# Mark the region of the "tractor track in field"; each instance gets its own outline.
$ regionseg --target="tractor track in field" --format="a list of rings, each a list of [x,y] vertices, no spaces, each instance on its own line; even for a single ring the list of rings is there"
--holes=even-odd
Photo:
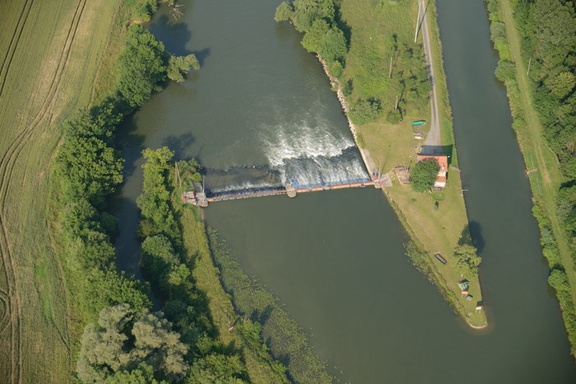
[[[26,1],[19,16],[17,24],[12,35],[7,53],[2,62],[2,64],[0,67],[0,77],[1,81],[0,86],[0,97],[2,97],[4,90],[4,88],[10,67],[16,51],[16,47],[17,47],[32,7],[34,0],[26,0]]]
[[[17,161],[30,138],[44,120],[50,116],[50,111],[54,104],[61,80],[67,64],[71,49],[87,0],[79,0],[66,35],[65,41],[57,62],[56,69],[50,83],[49,90],[41,107],[32,120],[17,136],[0,159],[0,256],[2,257],[3,271],[7,282],[6,301],[5,307],[9,310],[9,321],[5,322],[5,327],[10,325],[10,383],[22,383],[22,355],[21,351],[22,335],[21,319],[22,315],[20,299],[16,278],[14,261],[6,223],[6,202],[9,188],[13,178],[13,172]],[[9,61],[5,58],[2,68],[4,72],[4,78],[2,82],[2,91],[6,81],[8,70],[17,46],[13,46]],[[23,24],[20,25],[24,12],[20,16],[19,22],[20,30],[13,35],[12,41],[18,42],[23,30]],[[58,331],[62,339],[67,339],[59,329]],[[24,20],[29,16],[29,7]]]

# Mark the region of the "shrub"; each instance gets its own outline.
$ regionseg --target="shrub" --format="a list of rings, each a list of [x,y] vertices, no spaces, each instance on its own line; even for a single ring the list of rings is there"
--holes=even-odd
[[[420,192],[424,192],[429,190],[433,187],[439,171],[440,167],[438,163],[435,159],[427,159],[417,163],[410,171],[411,175],[411,182],[413,187],[415,191]]]

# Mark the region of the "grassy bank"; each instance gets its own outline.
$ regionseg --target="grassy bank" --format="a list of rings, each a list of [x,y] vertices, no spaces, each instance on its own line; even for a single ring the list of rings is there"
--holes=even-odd
[[[505,83],[514,121],[513,124],[529,175],[534,204],[533,212],[540,228],[543,252],[552,270],[549,282],[555,289],[560,305],[572,348],[572,354],[576,355],[576,282],[576,271],[573,251],[570,245],[571,240],[566,227],[558,212],[560,187],[568,180],[562,174],[557,157],[546,140],[541,120],[536,108],[534,91],[535,85],[528,76],[528,69],[531,59],[522,56],[522,37],[514,16],[513,4],[508,0],[489,0],[488,5],[491,23],[491,35],[500,56],[500,61],[497,76]]]
[[[457,284],[463,277],[453,266],[458,262],[454,254],[456,245],[471,242],[452,126],[450,109],[441,53],[441,48],[434,4],[428,3],[427,15],[430,31],[441,126],[442,144],[445,154],[450,156],[450,166],[447,189],[432,193],[417,193],[408,185],[401,185],[394,176],[392,171],[395,166],[413,166],[422,141],[415,139],[411,122],[430,116],[430,104],[417,98],[397,103],[398,89],[393,79],[407,70],[401,60],[397,65],[387,59],[394,56],[395,46],[390,44],[390,36],[395,36],[397,46],[404,46],[416,52],[421,52],[420,43],[413,45],[414,25],[418,12],[416,2],[380,2],[377,6],[369,1],[342,1],[341,18],[351,32],[350,50],[346,56],[346,66],[339,80],[342,85],[352,81],[357,92],[353,90],[347,96],[348,103],[353,105],[356,98],[376,97],[385,105],[402,105],[403,120],[399,123],[392,123],[388,115],[378,117],[372,122],[357,125],[358,143],[372,164],[392,177],[395,186],[384,191],[402,223],[417,246],[419,258],[419,267],[437,286],[456,311],[473,327],[482,327],[486,325],[485,312],[476,310],[477,304],[482,302],[482,294],[478,276],[469,278],[472,301],[465,300]],[[440,264],[434,257],[434,253],[440,253],[448,262],[447,266]],[[367,90],[364,83],[382,84],[381,89]],[[411,65],[418,65],[418,60],[414,58]],[[391,62],[391,66],[381,64]]]
[[[194,260],[193,276],[196,281],[197,288],[206,294],[209,299],[208,303],[209,311],[222,343],[227,346],[232,346],[241,352],[252,383],[287,383],[284,373],[284,367],[271,360],[266,347],[261,344],[259,331],[255,335],[243,331],[239,317],[232,304],[232,299],[224,290],[219,278],[220,272],[214,264],[208,244],[205,227],[198,209],[190,207],[182,212],[181,221],[184,240],[184,245],[190,259]],[[236,324],[234,331],[229,331],[230,327]]]

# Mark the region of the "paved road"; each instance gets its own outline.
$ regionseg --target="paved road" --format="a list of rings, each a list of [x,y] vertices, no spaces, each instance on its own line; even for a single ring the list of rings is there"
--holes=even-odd
[[[439,115],[438,109],[437,92],[435,81],[435,76],[434,67],[430,45],[430,40],[429,29],[427,21],[427,5],[425,0],[418,0],[420,9],[423,14],[420,29],[422,36],[425,55],[429,76],[432,84],[431,99],[431,110],[430,129],[422,147],[422,153],[434,153],[434,148],[438,149],[442,144]]]

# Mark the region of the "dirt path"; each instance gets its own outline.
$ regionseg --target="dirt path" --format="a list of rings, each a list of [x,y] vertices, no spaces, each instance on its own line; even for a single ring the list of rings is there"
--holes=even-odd
[[[433,153],[435,147],[440,147],[442,144],[438,107],[437,90],[435,79],[435,74],[432,54],[431,49],[429,29],[427,19],[427,4],[425,0],[418,0],[419,7],[423,15],[421,19],[421,24],[419,28],[422,33],[422,37],[429,77],[432,87],[430,100],[431,108],[430,128],[422,148],[422,153]]]

